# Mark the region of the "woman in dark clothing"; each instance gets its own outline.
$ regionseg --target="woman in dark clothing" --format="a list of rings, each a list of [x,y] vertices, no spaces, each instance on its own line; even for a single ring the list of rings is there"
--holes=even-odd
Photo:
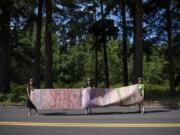
[[[29,111],[28,115],[31,115],[31,109],[34,109],[37,114],[37,109],[36,108],[30,99],[31,91],[35,90],[34,89],[33,84],[33,79],[30,79],[27,84],[27,88],[26,86],[28,99],[27,104],[28,109],[29,107]]]

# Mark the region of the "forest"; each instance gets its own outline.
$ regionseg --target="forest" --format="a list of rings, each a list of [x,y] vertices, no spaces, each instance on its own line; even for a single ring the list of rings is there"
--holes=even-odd
[[[87,78],[91,78],[95,87],[109,88],[120,87],[130,85],[137,83],[139,77],[143,78],[145,86],[145,94],[150,99],[159,94],[158,98],[164,94],[171,97],[180,93],[180,13],[180,1],[176,0],[0,0],[0,98],[2,102],[5,95],[15,98],[26,93],[26,84],[29,78],[33,78],[35,83],[35,88],[82,88]]]

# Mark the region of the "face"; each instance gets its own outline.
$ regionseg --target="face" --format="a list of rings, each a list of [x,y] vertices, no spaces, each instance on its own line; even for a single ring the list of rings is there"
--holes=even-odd
[[[142,82],[140,78],[138,81],[138,83],[141,83]]]
[[[90,84],[90,80],[87,80],[87,84]]]
[[[30,85],[34,84],[33,83],[33,79],[30,79],[29,82]]]

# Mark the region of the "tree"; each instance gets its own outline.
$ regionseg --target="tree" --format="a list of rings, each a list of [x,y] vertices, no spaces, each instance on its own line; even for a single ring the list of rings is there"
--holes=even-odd
[[[97,88],[98,87],[99,79],[99,70],[98,66],[99,66],[98,56],[98,52],[101,51],[101,45],[102,44],[98,43],[97,37],[93,35],[92,39],[93,37],[93,40],[91,44],[91,51],[92,49],[95,53],[95,73],[94,71],[95,75],[95,87]]]
[[[9,1],[2,1],[0,4],[0,37],[0,91],[4,92],[5,93],[9,92],[10,88],[10,79],[11,81],[10,72],[10,15],[11,1],[7,0]]]
[[[101,49],[101,45],[99,44],[96,36],[93,36],[93,42],[91,48],[92,49],[95,51],[95,86],[97,89],[99,80],[99,76],[98,73],[99,75],[98,70],[98,51],[102,50]],[[96,22],[96,5],[94,2],[92,8],[91,6],[91,11],[89,12],[93,12],[94,19],[93,20],[94,22],[92,23]]]
[[[35,86],[36,88],[40,88],[40,71],[41,73],[40,66],[41,68],[40,63],[40,58],[41,50],[40,52],[41,48],[41,35],[42,19],[42,12],[43,0],[38,0],[38,15],[36,19],[36,34],[35,49],[35,76],[34,74],[35,80]]]
[[[93,34],[94,37],[96,37],[95,49],[100,50],[100,48],[103,48],[104,54],[103,53],[105,68],[104,67],[105,77],[105,82],[107,89],[109,85],[108,81],[109,83],[109,76],[108,69],[108,65],[105,64],[109,64],[107,62],[106,45],[105,45],[107,40],[117,36],[117,31],[118,31],[116,27],[114,25],[114,21],[111,19],[101,19],[97,21],[90,27],[89,32]]]
[[[106,88],[109,88],[109,79],[108,64],[107,56],[106,43],[106,38],[104,34],[104,31],[102,34],[103,47],[104,55],[104,66],[105,76],[105,80]],[[104,27],[104,22],[105,18],[103,8],[103,2],[104,1],[100,0],[101,8],[101,17],[103,22],[102,24]]]
[[[45,32],[45,87],[47,88],[51,88],[53,87],[52,80],[53,79],[52,72],[52,39],[51,35],[52,25],[52,4],[51,0],[46,0],[46,17]]]
[[[96,37],[95,37],[94,41],[95,51],[95,86],[97,89],[98,85],[98,77],[99,79],[98,74],[98,49],[99,51],[98,46],[100,45],[98,45]]]
[[[168,59],[169,63],[168,65],[169,77],[170,87],[171,95],[173,96],[175,93],[175,78],[174,63],[175,65],[174,60],[174,55],[173,57],[174,52],[173,50],[172,35],[172,24],[171,15],[170,4],[171,0],[168,0],[166,3],[166,18],[167,22],[166,22],[168,41]]]
[[[154,38],[163,44],[162,43],[163,41],[164,45],[167,45],[167,50],[165,50],[165,58],[167,58],[168,64],[166,64],[165,69],[166,67],[167,74],[166,74],[169,81],[170,92],[172,96],[173,95],[175,94],[175,74],[178,74],[178,72],[179,71],[175,70],[176,64],[175,66],[176,60],[174,55],[176,50],[174,49],[175,45],[174,39],[178,34],[179,33],[178,16],[179,9],[178,7],[179,3],[178,1],[166,0],[168,1],[156,0],[149,0],[148,4],[147,2],[146,14],[151,17],[150,19],[146,19],[146,23],[148,23],[149,27],[150,34],[152,35],[154,34],[153,31],[156,31],[157,35],[158,36]],[[173,43],[174,41],[174,45]]]
[[[135,32],[134,34],[135,38],[134,36],[135,42],[134,40],[135,50],[134,66],[133,69],[134,67],[133,81],[135,83],[137,83],[139,77],[142,77],[143,73],[142,74],[143,68],[143,57],[142,36],[142,0],[136,0],[134,4],[135,4],[135,13],[134,17],[135,21],[134,19],[135,25],[134,24],[135,29],[134,27]]]
[[[121,6],[120,4],[121,9],[122,23],[123,27],[122,25],[123,29],[123,78],[124,86],[127,86],[128,84],[128,71],[127,56],[127,33],[126,18],[126,5],[125,0],[121,0],[121,4],[120,2]]]

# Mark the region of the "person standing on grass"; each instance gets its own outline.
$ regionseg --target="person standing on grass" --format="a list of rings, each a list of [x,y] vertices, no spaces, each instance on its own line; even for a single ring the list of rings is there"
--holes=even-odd
[[[144,97],[144,85],[142,79],[143,78],[138,78],[138,87],[140,94],[142,98],[143,99],[141,103],[138,104],[139,108],[139,113],[140,111],[143,115],[144,113],[144,107],[143,103]]]
[[[31,114],[31,110],[34,109],[36,113],[38,113],[36,108],[30,99],[31,92],[34,90],[33,84],[34,86],[33,79],[29,79],[29,80],[26,87],[28,99],[27,102],[27,106],[29,109],[29,114],[28,112],[29,117]]]

